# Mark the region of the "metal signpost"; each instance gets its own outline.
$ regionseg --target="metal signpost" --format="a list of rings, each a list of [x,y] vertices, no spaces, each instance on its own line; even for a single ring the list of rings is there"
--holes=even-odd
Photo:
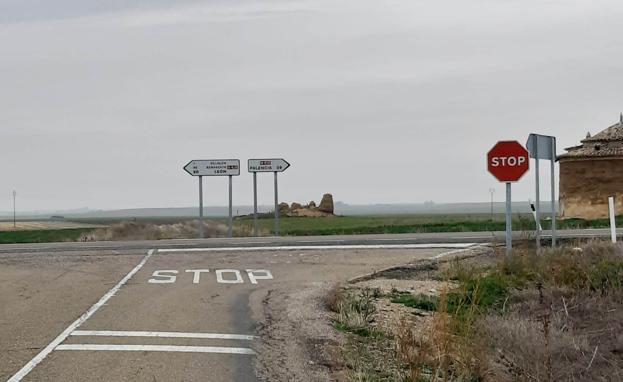
[[[228,236],[232,238],[233,227],[232,204],[232,176],[240,176],[240,160],[236,159],[218,159],[214,160],[193,160],[184,166],[184,170],[193,176],[199,176],[199,237],[204,238],[203,221],[203,176],[229,176],[229,219]]]
[[[257,172],[274,172],[274,200],[275,208],[274,212],[275,220],[275,232],[276,236],[279,236],[279,216],[278,193],[278,173],[286,170],[290,165],[286,160],[280,158],[276,159],[248,159],[248,171],[253,174],[254,211],[254,218],[253,235],[258,236],[257,205]]]
[[[529,153],[518,141],[500,141],[490,150],[487,156],[488,171],[501,182],[506,183],[506,247],[507,255],[510,255],[512,248],[512,238],[511,183],[516,182],[529,170]]]
[[[536,216],[535,220],[536,224],[536,239],[537,251],[539,251],[541,242],[540,211],[540,188],[539,159],[551,160],[551,196],[552,248],[556,247],[556,216],[555,193],[555,172],[556,150],[556,138],[552,136],[541,135],[537,134],[530,134],[526,146],[531,158],[535,159],[535,175],[536,201],[535,212]]]

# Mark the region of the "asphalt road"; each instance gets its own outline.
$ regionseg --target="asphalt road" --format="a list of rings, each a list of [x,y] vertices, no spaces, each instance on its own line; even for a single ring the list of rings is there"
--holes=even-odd
[[[16,244],[0,245],[0,253],[41,252],[97,250],[101,251],[120,250],[147,250],[158,247],[163,248],[202,248],[206,247],[219,248],[259,247],[316,246],[379,245],[426,244],[461,243],[469,242],[476,243],[488,243],[495,242],[504,243],[505,237],[505,232],[497,231],[495,232],[458,232],[436,233],[394,234],[316,236],[237,238],[189,239],[150,241],[129,241],[70,243]],[[558,231],[557,237],[561,239],[578,239],[603,238],[610,237],[610,229],[584,229],[582,230],[566,230]],[[517,232],[513,233],[514,240],[525,240],[532,232]],[[551,235],[550,231],[542,231],[542,239],[549,239]],[[618,238],[623,237],[623,228],[617,231]]]
[[[4,247],[0,258],[0,339],[0,380],[21,381],[256,381],[254,363],[258,355],[257,325],[266,313],[263,303],[269,296],[290,293],[311,284],[343,282],[350,278],[414,260],[447,254],[471,245],[405,245],[401,248],[321,248],[301,250],[249,246],[256,240],[244,241],[247,247],[211,248],[182,248],[161,243],[148,251],[136,249],[91,249],[91,243],[81,244],[68,251],[58,246],[36,246],[35,252],[23,247],[13,251]],[[284,243],[285,239],[272,239],[269,244]]]

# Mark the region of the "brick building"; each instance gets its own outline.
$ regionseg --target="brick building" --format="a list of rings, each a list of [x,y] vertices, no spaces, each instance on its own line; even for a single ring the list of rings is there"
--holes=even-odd
[[[606,218],[608,214],[608,196],[615,196],[616,209],[619,213],[623,212],[623,201],[621,196],[623,192],[623,114],[618,123],[593,136],[587,135],[586,139],[581,141],[581,145],[572,147],[566,149],[567,153],[563,154],[558,157],[560,164],[560,183],[559,187],[560,213],[564,218],[582,218],[587,219]]]

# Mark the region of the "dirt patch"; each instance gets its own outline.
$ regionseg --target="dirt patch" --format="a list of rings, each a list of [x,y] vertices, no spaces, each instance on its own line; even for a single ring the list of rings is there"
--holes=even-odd
[[[250,303],[254,310],[254,320],[259,323],[257,331],[262,340],[257,346],[258,355],[255,366],[258,376],[268,381],[338,381],[363,380],[375,370],[382,373],[382,380],[401,380],[399,356],[395,338],[400,335],[402,321],[408,322],[409,326],[420,328],[425,332],[433,325],[431,312],[390,302],[391,296],[405,293],[417,295],[422,294],[436,296],[440,290],[451,288],[453,284],[441,279],[440,263],[453,260],[453,255],[442,259],[431,261],[416,261],[352,280],[344,287],[331,283],[308,283],[302,287],[298,284],[252,294]],[[480,248],[476,250],[458,251],[455,256],[472,256],[484,250]],[[354,292],[345,301],[343,292]],[[415,279],[407,278],[405,274],[416,275]],[[431,275],[438,279],[430,279]]]
[[[329,283],[311,283],[290,293],[283,290],[267,292],[263,297],[261,306],[262,312],[255,313],[263,317],[259,324],[258,335],[263,339],[257,347],[256,371],[259,377],[267,381],[285,382],[298,381],[324,381],[341,379],[338,350],[342,340],[340,335],[331,326],[331,316],[325,307],[324,297],[334,285]]]

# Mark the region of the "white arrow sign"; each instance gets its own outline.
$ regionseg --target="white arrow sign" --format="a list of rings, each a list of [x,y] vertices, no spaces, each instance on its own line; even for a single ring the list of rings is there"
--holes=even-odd
[[[285,160],[280,158],[278,159],[248,159],[248,171],[253,173],[254,172],[282,172],[286,170],[291,165]]]
[[[240,161],[237,159],[221,159],[219,160],[193,160],[184,166],[184,170],[193,176],[236,176],[240,175]]]

